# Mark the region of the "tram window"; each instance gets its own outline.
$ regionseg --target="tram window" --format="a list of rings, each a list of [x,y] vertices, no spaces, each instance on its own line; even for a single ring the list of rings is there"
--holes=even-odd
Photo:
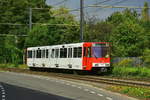
[[[45,58],[45,50],[42,50],[42,58]]]
[[[72,48],[68,48],[68,58],[72,58]]]
[[[82,47],[75,47],[73,53],[74,51],[73,56],[74,58],[78,58],[82,57]]]
[[[63,48],[61,48],[60,51],[60,58],[63,58]]]
[[[28,58],[32,58],[32,51],[28,51]]]
[[[91,57],[91,47],[88,47],[87,49],[88,51],[87,54],[88,52],[87,57]]]
[[[41,50],[38,50],[38,58],[41,58]]]
[[[36,58],[41,58],[41,50],[37,50],[36,53]]]
[[[84,47],[84,57],[91,57],[91,47]]]
[[[51,58],[54,58],[54,55],[55,49],[52,49],[51,56]]]
[[[67,48],[64,48],[64,58],[67,58]]]
[[[60,51],[60,58],[67,58],[67,48],[61,48]]]
[[[78,57],[78,51],[77,53],[78,48],[76,47],[75,46],[73,53],[73,57],[76,58]]]
[[[55,49],[55,58],[59,58],[59,49]]]
[[[33,54],[33,58],[36,58],[35,51],[34,49]]]
[[[36,50],[36,58],[38,58],[38,50]]]
[[[102,52],[101,50],[102,54],[102,58],[103,57],[109,56],[109,47],[103,47],[101,48]]]
[[[82,47],[78,47],[78,56],[79,58],[82,57]]]
[[[48,58],[48,53],[49,55],[48,49],[46,49],[46,58]]]
[[[88,48],[84,47],[84,57],[86,57],[86,49]]]

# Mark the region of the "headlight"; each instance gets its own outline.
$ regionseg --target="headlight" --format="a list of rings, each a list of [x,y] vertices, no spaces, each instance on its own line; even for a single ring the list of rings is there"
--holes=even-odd
[[[105,57],[105,58],[109,58],[109,54],[108,53]]]

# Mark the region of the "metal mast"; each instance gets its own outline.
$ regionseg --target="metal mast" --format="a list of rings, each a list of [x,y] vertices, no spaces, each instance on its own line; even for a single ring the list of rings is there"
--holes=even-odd
[[[29,8],[29,29],[31,32],[32,28],[32,8]]]
[[[84,29],[84,13],[83,9],[84,1],[82,0],[80,0],[80,37],[81,43],[83,41],[83,37]]]

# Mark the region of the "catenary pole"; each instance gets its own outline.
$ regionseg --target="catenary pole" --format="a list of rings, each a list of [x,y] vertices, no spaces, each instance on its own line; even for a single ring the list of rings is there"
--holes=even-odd
[[[84,13],[83,9],[84,1],[82,0],[80,0],[80,41],[83,42],[83,38],[84,28]]]
[[[29,29],[31,32],[32,28],[32,8],[29,8]]]

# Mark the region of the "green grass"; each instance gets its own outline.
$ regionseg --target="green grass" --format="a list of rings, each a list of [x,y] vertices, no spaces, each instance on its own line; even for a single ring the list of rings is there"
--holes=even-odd
[[[150,68],[144,67],[114,67],[112,71],[112,76],[127,77],[135,77],[146,78],[150,78]]]
[[[23,64],[18,64],[20,65],[14,64],[0,64],[0,68],[17,68],[24,69],[28,68],[27,65]]]
[[[28,66],[24,64],[20,64],[20,66],[19,64],[17,68],[23,69],[27,69],[28,67]]]
[[[19,65],[12,64],[0,64],[0,68],[15,68]]]
[[[109,89],[113,91],[128,95],[134,97],[145,100],[150,100],[150,88],[142,88],[138,87],[140,88],[134,87],[120,86],[110,86]]]

